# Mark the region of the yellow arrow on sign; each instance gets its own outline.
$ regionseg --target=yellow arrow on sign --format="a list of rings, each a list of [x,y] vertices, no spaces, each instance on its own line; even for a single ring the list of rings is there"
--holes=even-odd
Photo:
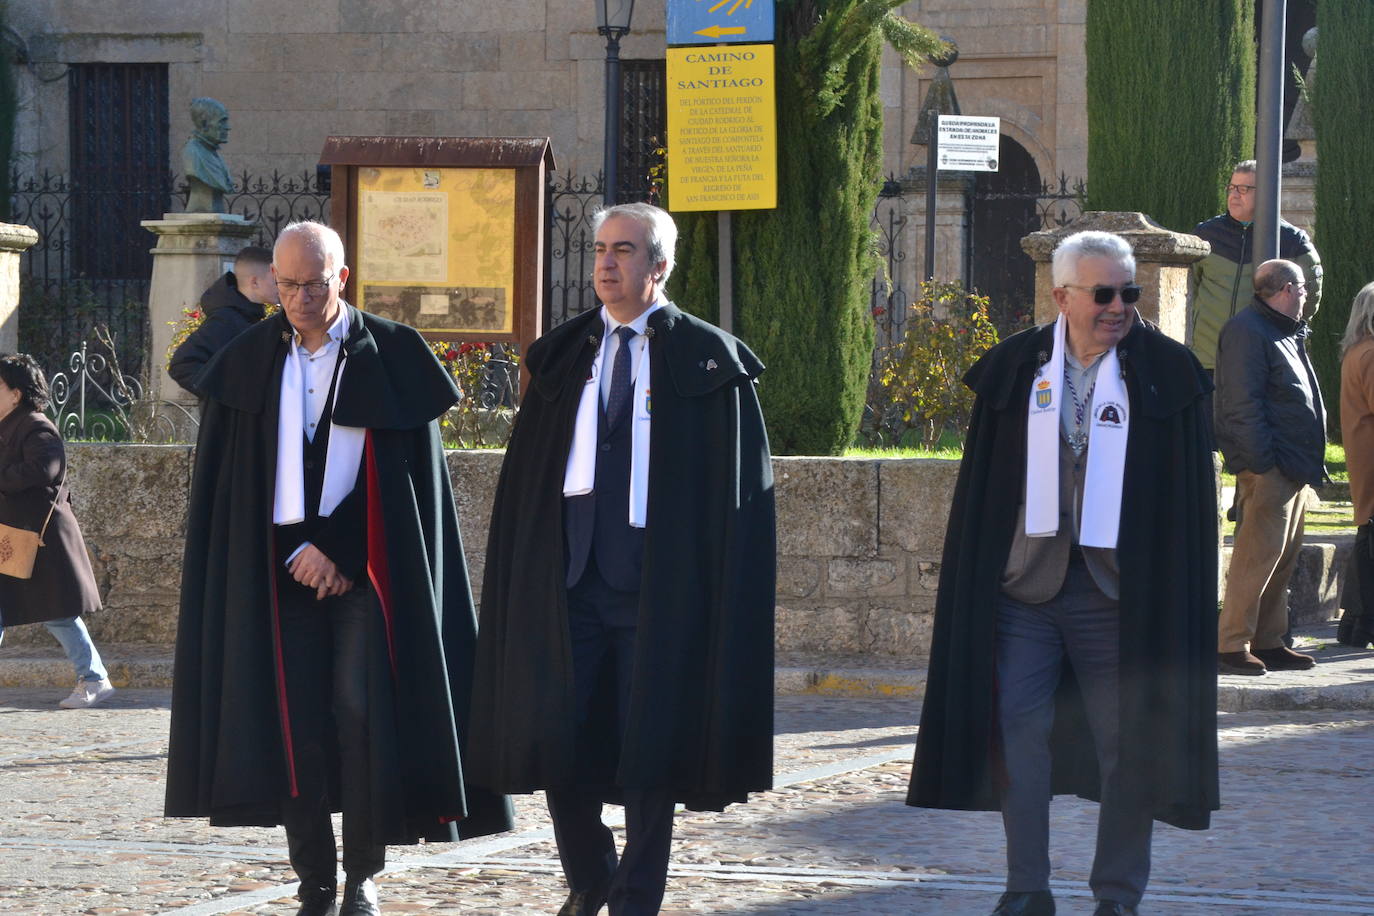
[[[694,33],[696,34],[712,38],[718,38],[725,35],[741,35],[746,34],[747,29],[743,26],[735,27],[728,27],[717,25],[711,25],[706,28],[698,30]]]
[[[726,15],[732,15],[740,6],[742,2],[746,9],[752,8],[753,0],[733,0],[734,4]],[[709,9],[708,12],[714,12],[732,1],[730,0],[721,0]]]

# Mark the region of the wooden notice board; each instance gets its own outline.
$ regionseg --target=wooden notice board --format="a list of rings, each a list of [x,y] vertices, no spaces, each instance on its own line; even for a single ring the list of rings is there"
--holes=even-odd
[[[361,309],[411,325],[431,340],[517,343],[522,354],[542,332],[546,181],[555,164],[548,138],[330,137],[326,142],[319,162],[332,167],[331,225],[342,236],[351,273],[347,298]]]

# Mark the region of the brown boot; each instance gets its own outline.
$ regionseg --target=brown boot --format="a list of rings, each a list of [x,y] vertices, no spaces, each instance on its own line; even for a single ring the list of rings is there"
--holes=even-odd
[[[1259,659],[1268,670],[1305,670],[1313,668],[1316,662],[1313,656],[1296,652],[1285,646],[1281,645],[1274,648],[1253,650],[1253,655]]]
[[[1218,653],[1218,672],[1222,674],[1247,675],[1264,675],[1267,670],[1265,663],[1255,656],[1244,650],[1232,652]]]

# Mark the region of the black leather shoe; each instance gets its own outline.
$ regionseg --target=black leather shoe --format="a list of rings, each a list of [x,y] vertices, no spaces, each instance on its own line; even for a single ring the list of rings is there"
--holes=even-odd
[[[605,905],[608,894],[608,886],[602,885],[588,890],[571,892],[563,905],[558,912],[558,916],[595,916]]]
[[[297,896],[301,903],[297,916],[336,916],[335,889],[331,888],[317,888],[299,891]]]
[[[991,916],[1054,916],[1056,909],[1051,892],[1047,890],[1027,892],[1007,892],[1002,895]]]
[[[377,888],[371,877],[359,879],[347,879],[338,916],[380,916]]]
[[[1129,906],[1116,901],[1106,900],[1098,900],[1093,916],[1137,916],[1137,908],[1133,906]]]

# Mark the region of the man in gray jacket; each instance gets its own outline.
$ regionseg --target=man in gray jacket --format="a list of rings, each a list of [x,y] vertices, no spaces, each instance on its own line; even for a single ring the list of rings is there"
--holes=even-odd
[[[1289,260],[1269,260],[1255,269],[1253,301],[1222,328],[1217,351],[1215,412],[1216,436],[1227,469],[1237,475],[1237,525],[1218,633],[1218,671],[1225,674],[1262,675],[1268,670],[1301,670],[1313,667],[1316,659],[1285,647],[1283,639],[1288,627],[1288,585],[1302,544],[1307,487],[1324,483],[1325,412],[1320,390],[1304,345],[1309,330],[1302,316],[1307,290],[1301,267]]]

